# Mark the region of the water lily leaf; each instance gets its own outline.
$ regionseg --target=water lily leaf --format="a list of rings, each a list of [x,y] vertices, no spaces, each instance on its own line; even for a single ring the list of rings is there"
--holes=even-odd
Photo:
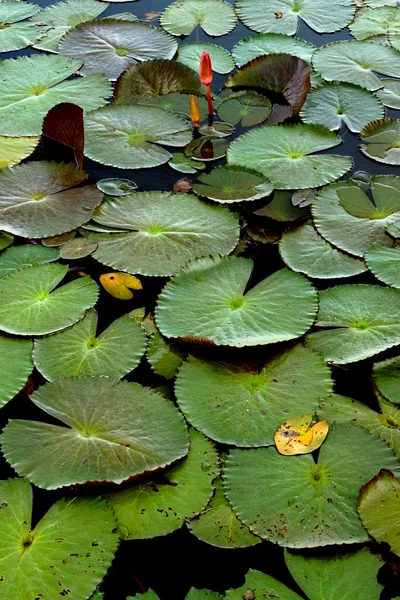
[[[194,160],[204,162],[220,159],[226,155],[228,147],[228,141],[224,139],[220,139],[208,137],[200,137],[202,138],[192,140],[186,147],[184,151],[186,156],[192,157]]]
[[[351,181],[337,183],[321,191],[316,197],[312,205],[312,212],[317,230],[325,239],[338,248],[353,255],[361,257],[374,245],[381,246],[392,246],[394,242],[386,232],[387,225],[400,220],[400,178],[391,176],[379,176],[371,178],[371,190],[373,203],[364,191]]]
[[[1,520],[1,528],[4,533],[1,552],[1,578],[0,589],[4,598],[49,598],[68,595],[78,600],[84,600],[90,595],[106,574],[118,545],[118,537],[115,531],[115,518],[104,501],[98,498],[83,497],[79,498],[61,498],[55,502],[34,527],[32,523],[32,492],[28,481],[15,478],[0,482]],[[83,572],[85,576],[76,576]]]
[[[156,330],[155,331],[149,341],[146,357],[154,372],[158,375],[166,378],[167,379],[173,379],[186,356],[186,354],[175,345],[169,342]]]
[[[211,125],[207,123],[199,126],[199,130],[200,134],[209,138],[222,138],[230,136],[234,132],[234,128],[231,124],[222,122],[216,122],[214,121]]]
[[[341,83],[328,83],[320,87],[310,91],[301,112],[302,119],[307,123],[320,124],[325,126],[332,130],[338,130],[344,122],[352,132],[358,132],[371,121],[384,117],[384,109],[379,99],[366,89],[356,85]]]
[[[168,161],[168,165],[175,170],[182,173],[193,174],[205,167],[205,164],[198,161],[195,161],[188,157],[183,153],[173,153],[170,160]]]
[[[85,120],[85,156],[103,164],[125,169],[149,168],[163,164],[171,158],[171,154],[161,146],[184,146],[192,139],[192,132],[188,123],[178,115],[154,107],[135,105],[110,105],[86,115]]]
[[[60,255],[58,251],[52,248],[48,248],[37,245],[26,244],[26,245],[13,246],[4,251],[0,256],[0,278],[18,269],[24,268],[29,266],[48,263],[52,262],[58,259]]]
[[[391,469],[396,473],[400,473],[399,463],[384,441],[361,428],[343,424],[332,427],[327,439],[320,449],[317,464],[310,454],[289,457],[281,456],[274,447],[243,450],[235,449],[230,452],[224,476],[225,492],[240,520],[249,526],[252,531],[263,538],[288,548],[307,548],[338,544],[350,544],[367,541],[368,536],[357,514],[357,502],[360,486],[381,468]],[[251,488],[252,494],[246,493]]]
[[[36,367],[48,381],[53,381],[58,378],[86,375],[105,375],[116,378],[122,377],[133,370],[139,363],[146,347],[146,335],[141,325],[128,315],[123,316],[116,320],[100,334],[96,335],[98,318],[95,310],[90,310],[82,320],[63,332],[47,337],[35,340],[33,356]]]
[[[114,273],[104,274],[100,276],[100,282],[106,291],[116,298],[124,300],[130,300],[133,296],[132,290],[139,290],[143,289],[141,282],[135,277],[126,273],[120,272],[122,273]]]
[[[301,39],[296,38],[292,38],[287,35],[276,33],[267,33],[263,34],[258,34],[246,37],[237,43],[232,50],[232,54],[238,67],[242,66],[255,58],[269,54],[278,54],[282,53],[296,56],[311,64],[311,58],[315,49],[314,45]]]
[[[367,8],[369,7],[362,8],[356,13],[354,21],[349,26],[352,36],[359,40],[364,40],[377,37],[381,43],[388,40],[388,36],[394,35],[399,36],[400,32],[400,17],[397,7],[383,6],[385,7]]]
[[[274,220],[285,222],[293,221],[303,216],[307,215],[309,211],[307,207],[301,208],[298,206],[294,206],[292,202],[292,195],[290,192],[280,191],[275,191],[272,200],[262,208],[257,210],[254,214],[267,217]]]
[[[190,356],[180,369],[174,386],[178,403],[187,420],[195,427],[211,438],[221,443],[246,447],[264,446],[273,444],[274,433],[280,424],[295,412],[315,412],[319,399],[327,397],[333,391],[330,373],[321,356],[299,345],[280,354],[267,362],[261,369],[253,366],[206,362]]]
[[[32,344],[30,340],[23,340],[10,337],[0,336],[0,351],[2,365],[0,373],[0,407],[4,406],[11,399],[22,389],[33,369],[32,356]]]
[[[328,242],[323,239],[311,224],[306,223],[283,234],[279,247],[280,254],[283,260],[288,267],[295,271],[303,273],[311,277],[319,279],[326,279],[346,277],[351,277],[367,270],[364,261],[349,255],[335,248]]]
[[[375,363],[373,366],[373,379],[378,392],[387,400],[395,404],[400,404],[400,357],[394,357]]]
[[[77,232],[78,231],[74,230],[64,234],[48,237],[42,239],[42,244],[46,247],[57,247],[61,246],[65,244],[71,240],[76,236]]]
[[[130,65],[144,61],[159,58],[172,59],[177,49],[177,44],[173,37],[160,29],[140,22],[107,18],[93,20],[78,25],[66,33],[61,40],[59,46],[59,53],[84,63],[80,70],[81,75],[93,75],[101,73],[111,80],[115,80]]]
[[[75,187],[87,178],[87,174],[73,165],[69,164],[41,161],[37,161],[17,166],[13,169],[0,171],[0,228],[4,230],[20,236],[36,238],[55,235],[70,231],[89,220],[96,206],[100,204],[102,197],[101,192],[94,186]]]
[[[288,418],[283,425],[279,426],[274,436],[274,440],[275,446],[280,454],[291,456],[311,453],[320,447],[327,437],[329,430],[329,425],[327,420],[322,420],[312,425],[313,419],[313,414],[309,414]]]
[[[316,292],[306,278],[286,269],[276,272],[245,293],[253,266],[252,261],[236,257],[227,257],[220,259],[202,259],[193,263],[172,278],[167,284],[159,297],[155,315],[161,333],[167,337],[176,337],[208,340],[217,345],[229,345],[237,347],[260,345],[293,339],[300,336],[307,331],[313,322],[316,309]]]
[[[294,35],[298,28],[298,17],[305,21],[307,25],[319,33],[332,33],[346,27],[353,17],[356,8],[352,0],[331,0],[328,5],[324,0],[304,0],[300,2],[296,0],[271,0],[267,7],[262,0],[237,0],[235,6],[236,11],[239,17],[249,28],[262,33],[272,32],[290,35]]]
[[[137,65],[133,65],[124,71],[117,81],[114,91],[114,99],[116,104],[129,104],[155,102],[157,107],[189,114],[189,96],[180,96],[180,103],[172,95],[178,93],[198,95],[202,93],[203,87],[195,71],[185,65],[168,60],[157,59],[159,60],[146,61]],[[167,106],[160,103],[167,101]],[[161,98],[168,94],[168,98]]]
[[[395,288],[400,288],[400,275],[399,271],[400,263],[400,248],[372,247],[365,256],[367,264],[372,273],[381,281]]]
[[[227,158],[229,164],[238,165],[254,169],[270,179],[275,188],[282,189],[317,187],[333,181],[345,174],[351,168],[352,162],[351,157],[331,154],[321,155],[316,153],[336,146],[342,142],[335,134],[324,127],[319,125],[301,124],[277,125],[257,128],[237,138],[229,147]]]
[[[395,238],[400,238],[400,222],[398,222],[394,221],[394,222],[388,224],[386,228],[387,233],[391,236]]]
[[[365,5],[372,7],[393,6],[397,6],[397,0],[365,0]]]
[[[326,361],[338,364],[344,364],[362,360],[394,346],[400,344],[400,296],[397,291],[392,288],[385,288],[378,286],[358,284],[336,286],[319,292],[320,305],[316,323],[317,327],[324,327],[329,329],[307,335],[307,342],[310,347],[323,355]]]
[[[307,207],[311,205],[316,195],[316,190],[313,188],[306,188],[302,190],[299,190],[292,195],[291,199],[293,206],[298,206],[299,208],[303,208]]]
[[[67,0],[43,8],[39,14],[34,16],[30,21],[37,25],[47,26],[45,32],[41,37],[34,45],[34,47],[49,52],[57,53],[60,40],[65,33],[80,23],[94,19],[107,9],[108,4],[104,2],[100,2],[96,0]]]
[[[223,600],[223,596],[215,592],[209,590],[203,589],[198,589],[191,587],[185,599],[186,600]]]
[[[183,0],[179,0],[169,5],[164,11],[160,18],[160,22],[163,28],[175,36],[188,35],[199,25],[208,35],[213,37],[220,36],[227,34],[234,28],[237,22],[237,18],[233,7],[223,0]]]
[[[97,182],[97,186],[104,194],[112,196],[123,196],[128,195],[135,191],[138,187],[135,182],[124,178],[106,178],[108,179],[103,179]]]
[[[213,479],[219,474],[218,455],[211,442],[200,433],[191,428],[190,432],[190,447],[187,457],[161,474],[160,478],[156,476],[150,480],[127,489],[106,496],[108,503],[113,510],[119,524],[123,539],[142,539],[165,535],[181,527],[185,519],[193,517],[201,512],[207,504],[213,492]]]
[[[73,102],[87,111],[96,109],[106,104],[106,98],[111,95],[110,85],[102,75],[81,79],[65,80],[76,72],[81,65],[79,61],[70,61],[67,57],[56,55],[47,55],[35,54],[30,56],[24,56],[11,60],[5,60],[0,63],[0,135],[11,136],[36,136],[41,134],[43,119],[52,107],[61,102]]]
[[[180,114],[190,118],[190,96],[185,93],[176,92],[174,93],[151,97],[139,102],[145,105],[154,106]],[[199,105],[201,115],[206,116],[208,111],[207,108],[207,101],[204,97],[197,96],[196,98]],[[169,64],[173,64],[169,60]],[[142,63],[146,65],[148,63]]]
[[[215,487],[215,493],[204,511],[197,517],[189,521],[188,526],[191,532],[199,539],[204,542],[219,548],[244,548],[256,545],[262,541],[250,531],[247,526],[240,522],[224,495],[222,483],[222,478],[217,478],[214,483]]]
[[[375,600],[381,595],[382,585],[377,582],[377,573],[384,564],[380,556],[370,553],[368,549],[362,547],[359,551],[330,555],[321,555],[320,551],[311,553],[299,552],[285,550],[285,562],[292,576],[310,600],[319,600],[323,597],[327,600],[342,600],[346,595],[353,600]]]
[[[239,122],[242,127],[249,127],[260,123],[268,118],[272,111],[272,106],[270,101],[264,96],[252,91],[243,91],[232,94],[221,102],[218,107],[218,112],[221,118],[236,126]]]
[[[108,266],[131,273],[154,276],[168,276],[174,273],[190,259],[215,253],[228,254],[235,248],[239,238],[239,227],[236,217],[223,207],[207,204],[188,194],[170,194],[166,192],[139,192],[102,205],[94,217],[95,222],[104,225],[119,228],[120,233],[100,234],[90,234],[89,239],[98,242],[99,245],[93,256],[100,262]]]
[[[263,89],[263,90],[282,94],[293,110],[295,115],[299,112],[306,99],[310,86],[310,80],[311,68],[305,61],[298,57],[287,54],[272,54],[265,56],[264,55],[254,59],[237,70],[224,82],[224,88],[243,88]]]
[[[45,117],[43,122],[42,135],[52,139],[74,150],[74,156],[77,164],[82,170],[83,164],[84,140],[84,132],[83,109],[72,103],[60,103],[51,109]]]
[[[212,64],[212,68],[214,72],[222,74],[227,74],[234,68],[235,64],[231,54],[223,48],[217,45],[208,43],[196,42],[187,42],[179,45],[176,57],[177,61],[188,66],[199,73],[200,67],[200,59],[203,51],[207,51],[210,56]]]
[[[362,141],[366,143],[360,146],[361,151],[368,157],[381,163],[396,165],[400,165],[400,120],[389,118],[384,118],[370,123],[363,128],[360,134]]]
[[[225,203],[240,202],[247,200],[252,201],[262,198],[271,194],[273,190],[272,184],[264,177],[259,173],[244,168],[231,166],[222,166],[214,169],[209,173],[201,174],[193,186],[193,191],[197,194],[208,198],[217,202]]]
[[[246,600],[253,597],[254,600],[261,600],[269,598],[275,598],[279,600],[300,600],[301,597],[283,584],[269,575],[255,570],[250,569],[246,576],[243,587],[228,590],[225,596],[226,600]]]
[[[19,22],[33,15],[39,11],[40,6],[26,2],[21,2],[17,0],[3,0],[0,4],[0,21],[1,25],[0,34],[0,53],[23,49],[32,44],[41,34],[41,30],[30,23],[24,22]]]
[[[400,537],[399,533],[400,519],[400,482],[390,470],[382,469],[379,473],[361,488],[359,500],[358,510],[364,526],[373,538],[374,537],[377,541],[388,543],[395,554],[400,555]]]
[[[52,264],[36,265],[13,271],[0,280],[0,330],[19,335],[43,335],[64,329],[81,319],[89,308],[93,307],[97,300],[98,288],[95,282],[89,276],[77,279],[55,289],[67,273],[69,267],[56,263]]]
[[[313,67],[321,74],[323,78],[329,81],[336,80],[355,84],[373,91],[382,88],[382,83],[380,79],[375,73],[379,73],[392,77],[400,77],[400,57],[397,51],[392,48],[368,41],[351,40],[335,42],[317,49],[313,56]],[[330,11],[333,5],[329,4]]]
[[[10,234],[2,232],[0,232],[0,250],[2,250],[8,247],[12,244],[14,240],[14,236]]]
[[[400,109],[400,81],[395,80],[393,79],[381,78],[381,82],[384,87],[376,92],[377,96],[384,105],[390,108]]]
[[[83,258],[90,255],[95,251],[97,247],[97,243],[89,241],[87,238],[82,237],[78,237],[69,241],[61,246],[60,251],[60,255],[62,259],[67,260],[75,260]]]
[[[10,420],[1,436],[2,450],[6,458],[20,475],[28,475],[31,482],[47,490],[75,484],[83,484],[90,481],[120,483],[128,478],[164,467],[187,454],[188,442],[186,427],[180,414],[171,402],[166,400],[159,394],[138,384],[98,377],[83,376],[74,378],[60,379],[42,386],[32,394],[31,399],[37,406],[63,423],[59,425],[23,420]],[[19,442],[24,438],[24,448]]]
[[[139,598],[143,600],[159,600],[159,596],[154,592],[150,589],[148,591],[142,594],[136,594],[135,597],[128,597],[127,600],[134,600],[134,598]],[[128,1],[126,0],[121,0],[124,1]],[[114,1],[116,0],[112,0],[110,1]]]

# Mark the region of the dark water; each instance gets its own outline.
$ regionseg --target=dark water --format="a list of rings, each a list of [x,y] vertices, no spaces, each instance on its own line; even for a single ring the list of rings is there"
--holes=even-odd
[[[127,595],[133,595],[150,587],[156,591],[162,600],[182,600],[191,586],[212,589],[220,592],[243,584],[244,576],[249,568],[258,569],[283,581],[301,594],[285,567],[282,549],[267,542],[248,549],[222,550],[200,542],[184,528],[167,536],[153,540],[126,542],[121,545],[112,567],[101,588],[107,600],[125,600]],[[165,165],[151,170],[121,170],[100,165],[85,158],[84,168],[93,182],[105,177],[124,177],[134,180],[142,190],[171,190],[176,180],[183,176]],[[371,360],[354,365],[334,369],[335,391],[352,397],[377,408],[370,381]],[[116,301],[102,291],[98,307],[101,329],[123,314],[145,303],[150,309],[164,283],[160,278],[142,278],[146,296],[137,295],[134,300],[125,303]],[[358,149],[359,138],[344,127],[339,133],[344,142],[331,152],[353,156],[353,172],[361,170],[373,174],[399,174],[398,169],[377,163],[364,156]],[[22,392],[0,412],[0,425],[2,428],[10,417],[51,421],[50,417],[36,408]],[[145,20],[147,13],[161,12],[172,0],[139,0],[138,2],[112,3],[101,17],[128,11]],[[283,266],[280,259],[276,246],[268,245],[255,252],[255,280]],[[216,43],[229,50],[242,38],[253,33],[241,23],[228,35],[213,40],[199,28],[184,40]],[[349,39],[350,35],[347,29],[335,34],[318,34],[302,23],[296,36],[319,46],[339,40]],[[60,496],[60,492],[47,492],[34,488],[34,521],[39,520],[53,502]],[[142,365],[129,377],[145,385],[153,386],[159,383],[142,360]],[[90,258],[77,265],[96,279],[107,269]],[[392,594],[388,592],[381,598],[389,598],[400,594],[400,587],[386,569],[381,576],[393,585]],[[40,146],[31,159],[38,160],[53,158],[51,146]],[[236,357],[253,358],[260,350],[248,349],[244,351],[231,351]],[[3,460],[0,464],[0,477],[5,478],[15,473]],[[4,59],[36,52],[33,48],[0,56]],[[352,278],[357,282],[377,283],[371,274]],[[225,76],[215,75],[213,85],[215,93],[222,86]],[[53,3],[49,0],[37,0],[37,4],[43,8]],[[396,111],[386,109],[387,116],[398,116]],[[36,386],[45,382],[35,374]],[[260,225],[264,223],[262,219],[253,218],[254,223]],[[79,490],[69,490],[67,494],[83,493]],[[319,288],[330,285],[319,282]],[[88,492],[99,494],[98,488]],[[157,26],[156,18],[149,23]]]

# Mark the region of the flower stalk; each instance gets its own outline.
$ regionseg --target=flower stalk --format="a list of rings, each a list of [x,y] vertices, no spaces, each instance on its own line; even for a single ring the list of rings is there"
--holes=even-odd
[[[207,52],[203,50],[200,60],[200,80],[202,84],[206,86],[206,93],[208,105],[208,117],[209,125],[212,125],[214,116],[213,106],[210,85],[213,79],[211,58]]]

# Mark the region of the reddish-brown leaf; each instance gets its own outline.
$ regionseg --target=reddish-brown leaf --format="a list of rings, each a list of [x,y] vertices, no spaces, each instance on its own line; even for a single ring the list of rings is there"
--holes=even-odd
[[[47,114],[43,121],[42,134],[45,136],[73,149],[76,162],[79,167],[82,168],[83,162],[84,140],[84,132],[83,109],[72,103],[60,103],[52,108]]]

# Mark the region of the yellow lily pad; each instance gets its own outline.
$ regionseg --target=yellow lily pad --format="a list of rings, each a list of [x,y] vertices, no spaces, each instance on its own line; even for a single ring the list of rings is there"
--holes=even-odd
[[[275,445],[279,453],[285,455],[294,455],[311,453],[322,445],[327,436],[329,430],[329,426],[327,420],[320,421],[311,426],[313,419],[313,414],[306,414],[308,415],[296,416],[289,419],[277,429],[274,438]]]
[[[99,279],[102,286],[109,294],[116,298],[123,300],[128,300],[132,298],[133,294],[131,290],[139,290],[143,289],[140,280],[134,276],[121,272],[114,272],[101,275]]]

